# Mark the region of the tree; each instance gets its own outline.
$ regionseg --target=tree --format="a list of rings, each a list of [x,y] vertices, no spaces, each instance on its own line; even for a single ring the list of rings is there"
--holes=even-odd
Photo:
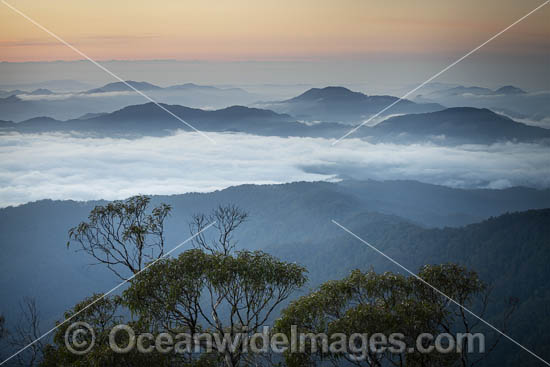
[[[277,307],[306,282],[306,270],[301,266],[284,262],[260,251],[235,251],[236,241],[234,236],[240,225],[246,221],[248,214],[234,205],[218,206],[210,215],[196,214],[189,226],[194,239],[195,248],[184,252],[176,258],[162,258],[164,246],[163,223],[170,210],[167,205],[162,204],[148,212],[149,197],[136,196],[127,200],[96,207],[90,214],[88,222],[84,222],[69,231],[70,241],[77,241],[83,250],[124,279],[120,269],[126,269],[135,274],[148,265],[147,269],[129,281],[130,287],[119,297],[99,299],[97,295],[78,304],[66,314],[66,318],[75,316],[70,322],[82,320],[92,325],[99,347],[82,356],[75,356],[64,346],[64,337],[68,324],[61,324],[54,338],[54,344],[47,347],[44,366],[60,364],[67,365],[103,365],[120,366],[163,365],[208,366],[223,364],[229,367],[236,366],[245,359],[241,346],[246,341],[238,338],[244,333],[253,334],[269,321]],[[202,348],[206,345],[200,340],[190,352],[175,356],[159,355],[155,353],[144,356],[133,354],[117,355],[105,348],[108,329],[122,320],[115,314],[120,314],[120,309],[128,308],[123,314],[132,316],[128,322],[137,330],[156,334],[161,332],[198,334],[202,333],[238,341],[235,348],[219,348],[215,343],[213,353],[192,354],[195,347]],[[205,234],[203,230],[214,221],[217,231],[214,236]],[[86,307],[97,300],[90,308]]]
[[[5,330],[4,326],[5,322],[5,318],[1,313],[0,315],[0,339],[2,339],[3,338],[5,334]]]
[[[438,330],[451,334],[455,334],[455,330],[465,333],[473,333],[481,331],[492,334],[492,342],[486,347],[486,352],[481,354],[470,351],[468,344],[462,345],[458,363],[463,367],[476,365],[488,356],[502,338],[502,334],[494,331],[464,309],[476,310],[476,314],[483,320],[486,314],[491,288],[481,280],[476,272],[468,270],[464,267],[452,263],[435,266],[427,264],[421,268],[417,275],[429,284],[433,285],[443,293],[465,308],[454,305],[444,296],[416,278],[410,278],[414,285],[416,297],[423,300],[427,300],[436,306],[438,314],[442,316],[438,321]],[[493,321],[497,323],[500,330],[504,331],[508,330],[508,323],[512,314],[517,309],[517,299],[510,299],[507,308],[503,312],[499,320]]]
[[[247,220],[249,214],[234,205],[230,204],[225,206],[220,205],[208,215],[202,214],[195,214],[190,225],[190,233],[194,235],[193,242],[195,246],[211,253],[221,253],[227,255],[234,250],[237,243],[234,238],[234,233],[238,228],[242,224]],[[214,226],[217,230],[218,235],[212,240],[207,240],[207,234],[203,231],[210,223],[214,223]]]
[[[142,315],[147,315],[164,329],[174,333],[185,332],[192,334],[207,333],[216,334],[222,337],[226,335],[232,340],[237,340],[239,344],[235,350],[227,349],[217,350],[222,356],[227,367],[237,366],[242,356],[238,334],[247,333],[256,333],[269,319],[276,307],[289,297],[293,291],[302,286],[306,280],[304,268],[298,265],[282,262],[263,252],[241,251],[232,256],[221,253],[210,254],[198,249],[184,251],[177,259],[162,259],[131,283],[131,287],[124,292],[125,301],[131,310]]]
[[[206,355],[191,359],[189,354],[168,354],[160,353],[155,349],[147,353],[142,353],[134,348],[126,353],[119,353],[113,350],[109,343],[110,334],[114,327],[123,323],[127,325],[138,335],[145,333],[151,333],[155,339],[160,331],[153,329],[147,319],[141,317],[128,319],[127,311],[123,305],[123,300],[120,296],[110,297],[105,297],[101,294],[95,294],[79,303],[65,313],[65,319],[72,318],[66,323],[58,323],[59,327],[55,333],[52,344],[47,345],[44,350],[44,357],[40,366],[47,367],[69,366],[74,367],[147,367],[151,366],[168,367],[176,366],[189,367],[213,367],[217,365],[211,356]],[[66,333],[72,324],[80,322],[86,323],[93,332],[93,347],[81,354],[76,354],[67,348],[65,336],[69,335],[69,342],[75,344],[74,342],[82,343],[81,349],[74,347],[77,351],[86,349],[92,341],[92,337],[88,330],[81,334]],[[116,345],[122,348],[130,344],[129,334],[122,332],[116,332],[115,339]]]
[[[78,367],[101,367],[106,366],[121,367],[125,366],[144,367],[153,365],[158,366],[170,366],[170,360],[168,356],[152,353],[143,354],[133,350],[128,353],[122,354],[114,352],[109,345],[109,334],[113,327],[125,322],[135,330],[136,334],[148,330],[148,326],[143,324],[141,320],[135,321],[125,319],[122,304],[122,299],[118,297],[104,297],[100,294],[95,294],[79,303],[64,314],[65,318],[71,321],[64,323],[59,323],[53,339],[53,344],[46,346],[41,367],[73,366]],[[69,328],[76,322],[84,322],[93,330],[94,342],[88,329],[85,333],[78,334],[78,342],[83,344],[82,350],[93,342],[93,347],[87,352],[83,354],[76,354],[67,348],[65,341],[65,336]],[[128,345],[128,338],[124,333],[117,333],[117,345]],[[69,343],[73,343],[73,339],[69,339]]]
[[[10,331],[8,343],[15,351],[30,346],[15,357],[15,360],[18,365],[31,367],[37,365],[41,360],[43,356],[44,346],[43,340],[39,339],[41,336],[40,317],[36,303],[35,298],[24,298],[20,303],[20,318],[14,329]]]
[[[191,225],[191,232],[200,231],[208,221],[217,220],[218,233],[214,242],[208,241],[204,236],[200,236],[196,243],[198,248],[186,251],[174,259],[161,259],[133,281],[123,296],[128,307],[134,312],[149,318],[163,329],[175,333],[184,331],[191,334],[206,333],[237,340],[238,344],[236,348],[227,348],[217,349],[215,342],[213,348],[222,356],[225,366],[230,367],[237,366],[243,357],[239,335],[256,333],[270,318],[277,307],[306,282],[306,270],[301,266],[281,261],[261,251],[239,251],[232,253],[234,248],[233,233],[246,218],[246,214],[234,206],[217,207],[212,216],[197,215]]]
[[[4,339],[7,333],[7,331],[5,328],[5,318],[3,314],[0,314],[0,359],[3,360],[4,360],[4,353],[5,345],[2,340],[3,339]]]
[[[457,331],[473,333],[480,324],[471,320],[470,316],[451,304],[447,299],[414,277],[407,277],[389,272],[377,275],[374,271],[362,272],[356,269],[347,277],[341,280],[327,282],[321,285],[318,290],[297,300],[284,310],[275,325],[275,330],[290,335],[291,325],[297,325],[299,333],[304,333],[334,335],[338,332],[348,336],[357,333],[371,336],[379,332],[387,336],[393,333],[399,333],[405,336],[404,342],[406,346],[414,346],[419,335],[423,333],[430,333],[434,335],[446,332],[454,336]],[[321,340],[305,339],[305,347],[301,353],[286,353],[285,359],[288,366],[302,366],[313,365],[323,359],[338,364],[342,361],[358,366],[379,366],[389,364],[397,366],[431,366],[452,365],[473,366],[478,360],[470,360],[467,348],[461,353],[443,354],[435,352],[423,354],[416,351],[412,353],[397,353],[391,350],[375,351],[368,347],[369,340],[358,346],[366,348],[351,354],[347,351],[340,351],[323,353]],[[435,266],[426,266],[421,269],[418,275],[450,297],[467,307],[480,308],[482,318],[485,307],[488,293],[486,285],[478,278],[477,274],[455,264],[447,264]]]
[[[103,206],[97,206],[91,211],[87,222],[82,222],[77,226],[69,230],[69,240],[67,247],[73,240],[80,245],[80,249],[90,255],[100,264],[104,264],[121,279],[126,280],[128,276],[127,271],[134,275],[142,270],[146,263],[161,258],[164,254],[164,221],[171,211],[171,207],[165,204],[149,209],[150,198],[146,196],[135,196],[123,201],[115,201]]]

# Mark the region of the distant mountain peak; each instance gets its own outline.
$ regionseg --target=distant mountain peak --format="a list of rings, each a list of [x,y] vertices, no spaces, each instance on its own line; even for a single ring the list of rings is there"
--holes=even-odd
[[[151,89],[160,89],[161,87],[155,85],[147,82],[143,81],[140,82],[131,80],[128,80],[124,82],[126,83],[118,82],[110,83],[105,86],[117,86],[121,85],[126,86],[128,84],[135,87],[139,87]]]
[[[55,94],[54,92],[48,89],[43,88],[39,88],[34,90],[31,92],[27,94],[31,95],[50,95]]]
[[[104,112],[101,112],[97,113],[87,113],[80,116],[75,119],[77,120],[84,120],[98,117],[108,115],[108,113]]]
[[[462,107],[455,107],[429,113],[396,116],[385,120],[371,128],[382,136],[405,139],[411,139],[408,141],[428,140],[432,137],[443,137],[449,144],[453,141],[463,143],[478,143],[485,144],[506,141],[526,141],[531,142],[550,138],[550,130],[526,125],[515,121],[505,116],[500,115],[486,108]]]
[[[173,87],[191,88],[205,88],[203,87],[210,88],[214,88],[210,86],[205,86],[196,84],[191,82],[188,83],[180,84],[178,84],[171,87],[175,88]]]
[[[351,124],[358,124],[377,114],[384,113],[387,107],[399,98],[388,95],[369,95],[340,86],[328,86],[323,88],[312,88],[293,98],[281,101],[261,103],[260,106],[281,113],[288,114],[298,120],[308,122],[323,122]],[[404,99],[392,109],[391,114],[429,112],[443,109],[444,107],[436,103],[417,103]]]
[[[526,92],[520,88],[511,85],[507,85],[495,90],[495,94],[515,95],[516,94],[526,94]]]
[[[452,107],[444,109],[439,111],[432,112],[429,114],[438,115],[453,114],[457,113],[477,115],[492,115],[501,116],[494,112],[489,109],[485,108],[480,108],[464,106],[465,107]]]
[[[172,90],[210,90],[212,91],[220,89],[213,86],[194,84],[196,83],[185,83],[183,84],[179,84],[170,86],[165,89]]]
[[[525,94],[525,91],[517,87],[511,85],[507,85],[495,90],[487,88],[476,86],[468,86],[470,87],[463,86],[459,86],[453,87],[448,89],[435,91],[430,94],[434,95],[439,93],[443,93],[449,95],[463,95],[467,94],[480,95],[510,95]]]
[[[14,94],[2,99],[3,102],[13,103],[16,102],[23,102],[21,101],[23,100],[16,95]]]
[[[26,123],[40,122],[44,123],[55,122],[59,122],[59,121],[51,117],[47,116],[39,116],[23,121]]]
[[[259,109],[242,106],[233,106],[215,110],[205,110],[178,105],[172,105],[160,103],[160,105],[181,118],[191,121],[214,119],[219,119],[219,121],[230,120],[263,119],[276,119],[279,121],[285,121],[290,120],[288,115],[276,113],[270,110]],[[155,120],[159,121],[164,120],[174,122],[174,119],[152,102],[143,104],[127,106],[114,112],[107,114],[100,114],[96,117],[92,117],[91,120],[103,121],[101,120],[124,121],[132,120],[137,121],[144,120],[148,121]]]
[[[302,101],[329,100],[352,100],[365,99],[367,96],[363,93],[351,91],[350,89],[344,87],[338,86],[330,86],[322,88],[312,88],[308,90],[300,95],[291,99],[291,101]]]
[[[123,91],[132,91],[132,87],[138,90],[158,90],[163,88],[147,82],[141,82],[130,80],[123,82],[117,82],[109,83],[99,88],[92,89],[86,92],[87,94],[96,93],[112,92]]]
[[[239,118],[273,118],[290,119],[290,116],[286,114],[280,114],[275,112],[271,110],[255,108],[247,107],[245,106],[235,105],[226,108],[213,111],[214,112],[228,117]]]
[[[494,94],[492,90],[487,88],[476,86],[470,86],[468,87],[460,85],[460,86],[453,87],[444,91],[446,93],[454,95],[465,94],[483,95],[487,95]]]

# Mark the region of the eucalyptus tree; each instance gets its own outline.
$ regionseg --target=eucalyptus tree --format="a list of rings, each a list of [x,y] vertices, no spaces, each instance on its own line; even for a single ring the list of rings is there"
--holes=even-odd
[[[123,279],[127,279],[122,272],[126,270],[139,275],[129,280],[129,286],[120,297],[99,299],[96,304],[78,315],[78,319],[91,320],[103,346],[106,340],[106,325],[111,326],[117,319],[113,316],[120,307],[130,310],[132,325],[151,333],[167,332],[174,336],[184,332],[192,335],[203,334],[211,336],[211,354],[204,353],[206,344],[201,340],[193,340],[190,349],[180,350],[181,354],[176,357],[156,356],[155,364],[171,363],[175,365],[209,365],[218,361],[228,367],[246,364],[246,336],[255,333],[272,321],[279,306],[306,282],[306,269],[298,264],[285,262],[261,251],[236,251],[237,231],[248,218],[248,214],[235,205],[220,205],[208,214],[195,214],[189,225],[195,248],[183,252],[177,257],[164,257],[164,221],[171,208],[163,204],[152,209],[148,208],[150,201],[149,197],[137,196],[124,201],[118,201],[94,208],[88,219],[69,231],[70,240],[80,244],[80,248]],[[122,357],[100,349],[98,359],[113,365],[130,359],[134,365],[152,362],[134,355]],[[65,357],[70,363],[75,357],[67,354],[59,339],[67,326],[62,324],[56,336],[57,347],[51,346],[47,355],[49,361]],[[94,297],[76,306],[66,316],[74,315],[95,299]],[[203,230],[211,225],[214,229],[211,234]],[[193,353],[197,347],[200,353]]]
[[[139,195],[120,201],[114,201],[104,205],[96,206],[90,213],[87,221],[82,222],[69,230],[69,239],[67,246],[74,242],[78,244],[81,250],[88,254],[99,264],[103,264],[121,279],[126,281],[131,275],[139,273],[147,263],[160,258],[164,255],[165,238],[164,231],[164,222],[172,209],[168,204],[162,204],[150,209],[150,197]]]
[[[157,324],[163,329],[175,334],[183,332],[196,335],[201,334],[211,335],[210,341],[216,341],[210,345],[215,352],[219,353],[227,367],[237,366],[243,360],[245,336],[258,332],[270,319],[275,309],[306,281],[305,269],[297,264],[283,262],[265,253],[258,251],[239,251],[234,254],[208,253],[199,249],[192,249],[184,252],[175,259],[162,259],[136,280],[132,284],[124,293],[126,304],[132,311],[148,317],[152,323]],[[193,350],[198,346],[193,344]]]
[[[475,333],[483,330],[484,324],[419,279],[389,272],[378,274],[372,270],[365,272],[356,270],[344,279],[328,281],[311,293],[291,303],[276,322],[275,330],[289,335],[294,324],[297,332],[310,337],[302,339],[303,347],[298,353],[285,353],[285,359],[288,366],[314,366],[322,360],[330,361],[336,365],[347,364],[372,367],[386,365],[403,366],[473,366],[486,357],[488,353],[471,353],[467,345],[459,345],[458,333]],[[454,264],[424,266],[417,275],[449,297],[469,309],[475,309],[481,317],[485,316],[489,290],[476,273]],[[444,332],[454,339],[448,342],[457,346],[457,353],[445,353],[435,350],[424,354],[418,347],[418,337],[426,332],[436,336]],[[344,349],[323,348],[323,343],[330,344],[332,340],[324,340],[321,335],[347,335]],[[373,349],[373,338],[379,336],[386,340],[386,344]],[[490,346],[484,348],[488,352],[500,341],[497,336]],[[429,340],[423,340],[420,347],[429,348]],[[501,321],[506,321],[513,309],[513,305]],[[350,341],[352,334],[360,337]],[[392,335],[396,336],[394,340],[387,340]],[[410,346],[415,350],[409,351]]]

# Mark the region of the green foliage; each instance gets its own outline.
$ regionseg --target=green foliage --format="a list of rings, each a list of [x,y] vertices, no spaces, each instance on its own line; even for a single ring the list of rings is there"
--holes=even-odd
[[[45,348],[43,366],[171,366],[175,364],[185,366],[210,366],[222,364],[236,366],[241,357],[240,351],[209,354],[203,354],[199,356],[151,353],[141,354],[134,350],[127,354],[117,354],[109,348],[109,332],[116,324],[125,323],[132,327],[136,334],[149,332],[154,335],[160,332],[186,332],[191,333],[208,332],[229,333],[246,331],[255,332],[266,322],[273,309],[306,281],[305,269],[299,265],[282,262],[265,253],[244,251],[231,255],[216,253],[212,254],[196,249],[184,252],[174,259],[162,259],[135,278],[122,297],[109,298],[96,295],[81,302],[63,316],[71,321],[60,324],[54,336],[54,343]],[[80,356],[72,353],[65,347],[65,334],[70,324],[83,320],[93,328],[96,337],[95,346],[87,353]],[[117,333],[117,345],[128,345],[126,333]],[[125,305],[137,319],[126,320],[123,316]],[[213,301],[207,303],[205,297]]]
[[[393,333],[400,333],[406,336],[405,343],[409,346],[414,346],[417,336],[423,333],[435,334],[450,331],[463,315],[450,307],[447,299],[416,278],[388,272],[380,274],[373,271],[363,272],[354,269],[345,279],[329,281],[323,284],[315,291],[294,301],[284,310],[275,325],[275,331],[286,333],[289,340],[292,325],[297,325],[297,332],[330,335],[342,333],[348,336],[357,333],[369,336],[381,332],[387,336]],[[419,276],[457,301],[470,305],[475,297],[482,294],[487,289],[475,273],[455,264],[445,264],[436,266],[426,266],[421,269]],[[398,366],[433,366],[453,364],[462,355],[454,353],[454,355],[407,353],[397,355],[386,352],[382,354],[369,351],[368,358],[363,361],[355,361],[357,365],[376,366],[384,359],[390,360]],[[322,358],[336,362],[350,359],[348,353],[321,353],[321,344],[317,345],[317,351],[312,351],[311,346],[312,341],[308,339],[305,353],[286,353],[285,359],[288,366],[304,366],[313,364]]]
[[[168,331],[197,333],[204,332],[228,333],[233,336],[237,333],[245,332],[254,333],[267,322],[274,309],[306,282],[306,269],[296,264],[283,262],[265,253],[258,251],[242,251],[229,255],[219,252],[208,253],[198,248],[184,252],[174,259],[164,259],[158,262],[132,282],[131,286],[124,293],[125,304],[134,312],[148,318],[154,324]],[[241,350],[233,351],[224,350],[223,355],[228,366],[235,366],[241,358]]]
[[[69,321],[61,325],[56,331],[53,340],[53,344],[47,345],[44,351],[44,358],[40,365],[44,367],[74,366],[91,367],[103,367],[107,366],[118,367],[180,366],[185,367],[212,367],[220,365],[217,356],[208,354],[192,357],[188,354],[162,354],[154,350],[148,353],[140,353],[136,349],[124,354],[114,352],[109,345],[109,333],[114,326],[124,323],[131,327],[137,335],[144,333],[152,333],[154,338],[158,333],[143,317],[136,320],[129,320],[121,315],[125,313],[122,307],[122,297],[99,298],[103,295],[97,294],[79,303],[71,310],[65,313],[66,318],[73,318]],[[89,324],[93,330],[95,337],[95,343],[88,353],[81,355],[76,355],[67,348],[65,342],[65,333],[72,323],[80,321]],[[129,342],[127,333],[119,332],[116,336],[116,343],[120,346],[126,346]],[[85,337],[87,344],[92,340],[88,333]]]
[[[175,208],[165,223],[168,243],[179,243],[182,238],[182,224],[190,220],[194,211],[210,212],[218,203],[237,202],[251,213],[251,218],[235,238],[241,247],[260,249],[288,262],[298,261],[308,269],[309,285],[315,287],[331,279],[339,279],[348,275],[352,269],[367,269],[371,266],[378,272],[396,269],[387,260],[327,223],[334,218],[410,269],[418,269],[425,264],[436,264],[452,261],[477,271],[481,279],[491,284],[492,292],[485,318],[499,328],[510,301],[516,299],[519,307],[510,321],[508,334],[546,359],[550,358],[548,337],[550,293],[548,287],[550,252],[550,210],[536,210],[507,214],[462,228],[427,229],[393,216],[366,211],[396,213],[410,220],[430,226],[475,222],[491,215],[537,207],[548,207],[548,190],[517,188],[502,190],[459,190],[411,182],[370,182],[356,182],[354,192],[343,184],[315,183],[296,183],[284,185],[246,185],[208,194],[194,194],[154,197],[148,206],[157,206],[163,201]],[[2,297],[5,312],[18,308],[15,300],[33,285],[38,301],[50,298],[52,278],[58,291],[74,303],[92,289],[107,289],[112,282],[112,275],[102,267],[87,268],[88,258],[64,251],[66,229],[76,225],[88,215],[95,205],[107,205],[107,202],[80,202],[47,200],[0,210],[2,217],[0,235],[5,246],[4,267],[8,273],[18,274],[16,281],[9,277],[4,279]],[[506,366],[537,366],[538,360],[523,357],[516,347],[503,339],[488,359],[491,365]],[[59,302],[40,302],[41,311],[48,319],[58,314]],[[23,257],[28,265],[25,272],[19,273],[20,264],[12,260]],[[42,270],[46,267],[51,270],[46,278]]]
[[[64,317],[71,320],[61,324],[54,334],[53,345],[49,345],[45,348],[43,361],[41,365],[45,367],[56,366],[89,366],[93,367],[114,366],[168,366],[169,359],[165,356],[156,354],[141,354],[134,351],[127,354],[118,354],[112,351],[109,345],[109,331],[124,320],[121,314],[121,297],[111,298],[107,297],[101,298],[102,294],[97,294],[79,303],[71,310],[65,313]],[[65,344],[65,335],[71,324],[79,321],[89,324],[95,333],[95,344],[88,353],[81,355],[72,354]],[[137,331],[146,331],[146,325],[139,321],[127,323]],[[129,341],[120,339],[127,336],[123,333],[117,333],[119,346]],[[91,342],[90,333],[83,336],[87,344]]]
[[[219,236],[213,242],[201,233],[195,237],[196,249],[185,251],[176,258],[163,258],[163,222],[171,207],[163,204],[146,214],[149,198],[138,196],[122,202],[116,202],[94,208],[89,217],[89,222],[83,222],[69,232],[71,238],[79,242],[84,250],[119,275],[114,266],[120,265],[139,275],[129,281],[130,286],[121,297],[106,298],[96,295],[80,303],[64,316],[71,322],[60,324],[54,338],[54,346],[48,346],[45,352],[44,366],[59,364],[100,366],[105,365],[192,365],[205,366],[222,363],[229,367],[238,366],[243,349],[231,350],[226,348],[197,356],[190,352],[185,355],[139,354],[135,351],[125,354],[116,354],[108,346],[109,330],[121,322],[120,307],[126,307],[133,317],[125,323],[134,328],[134,333],[148,332],[154,335],[161,332],[194,334],[206,332],[222,335],[228,333],[233,338],[236,333],[254,333],[267,322],[274,309],[306,282],[306,269],[296,264],[283,262],[261,251],[234,251],[233,232],[247,219],[247,213],[232,205],[219,206],[210,217],[197,214],[191,224],[191,232],[201,232],[210,221],[214,222]],[[80,356],[72,354],[64,345],[66,331],[70,324],[81,320],[90,324],[96,334],[96,345],[90,352]],[[159,257],[148,256],[145,251],[155,246],[160,247]],[[147,236],[158,236],[160,242],[147,243]],[[144,258],[153,262],[141,273]],[[128,340],[121,340],[121,345],[126,345]]]

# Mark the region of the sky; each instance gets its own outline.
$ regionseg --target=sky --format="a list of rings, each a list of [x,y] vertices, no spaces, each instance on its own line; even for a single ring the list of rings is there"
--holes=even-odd
[[[306,83],[351,82],[358,78],[362,83],[374,82],[365,75],[378,76],[395,84],[413,83],[455,60],[542,3],[538,0],[511,1],[495,0],[454,2],[434,0],[409,1],[397,0],[389,2],[365,0],[279,0],[275,1],[221,0],[215,2],[170,0],[156,1],[55,0],[44,2],[28,0],[8,0],[11,4],[96,60],[177,60],[181,62],[182,77],[199,82],[248,83],[302,82]],[[545,89],[549,82],[548,68],[550,51],[550,6],[546,6],[485,47],[447,77],[456,79],[479,80],[494,84],[505,76],[526,88]],[[63,60],[68,61],[81,60],[81,56],[60,43],[3,4],[0,4],[0,55],[2,78],[25,78],[29,64],[23,64],[23,69],[14,75],[12,63]],[[162,82],[175,77],[163,75],[154,66],[140,72],[151,81]],[[57,70],[85,74],[73,64],[62,64]],[[46,72],[51,66],[41,64],[44,69],[41,78],[54,77]],[[94,72],[98,84],[107,79]]]
[[[452,2],[435,0],[414,1],[398,0],[389,2],[362,0],[313,0],[291,1],[220,0],[215,2],[170,0],[157,2],[140,0],[124,1],[57,0],[42,2],[27,0],[11,0],[11,4],[47,28],[81,49],[95,59],[104,60],[108,59],[259,60],[289,60],[334,57],[356,57],[367,54],[442,54],[464,50],[484,40],[539,5],[542,1],[505,1],[501,0]],[[82,58],[3,5],[0,10],[2,61],[34,61],[73,60]],[[493,53],[537,54],[548,50],[548,9],[532,16],[511,33],[490,48]]]

